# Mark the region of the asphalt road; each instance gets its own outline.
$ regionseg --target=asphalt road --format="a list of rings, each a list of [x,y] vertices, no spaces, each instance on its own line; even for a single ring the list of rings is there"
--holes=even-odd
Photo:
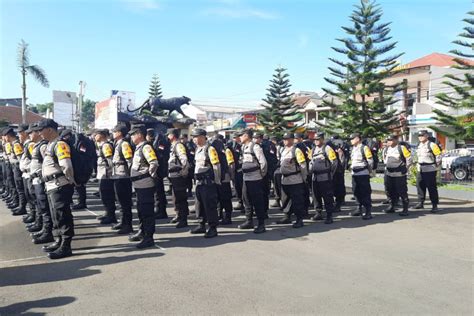
[[[441,201],[441,213],[433,215],[426,210],[414,212],[407,218],[401,218],[396,214],[381,214],[381,205],[375,208],[375,218],[369,222],[347,216],[350,202],[337,217],[333,226],[307,221],[304,228],[295,230],[288,226],[268,225],[269,231],[261,236],[237,229],[237,224],[243,221],[243,216],[235,217],[235,224],[227,228],[219,228],[219,237],[209,240],[191,234],[185,229],[178,230],[164,221],[157,222],[156,249],[138,250],[122,236],[117,236],[110,228],[98,225],[95,215],[101,213],[100,201],[90,195],[89,210],[74,212],[77,235],[73,244],[75,256],[59,261],[49,261],[37,246],[32,244],[19,218],[11,216],[4,204],[0,201],[0,315],[26,314],[31,315],[56,314],[80,315],[89,314],[106,315],[155,314],[178,315],[188,314],[229,315],[248,315],[329,314],[333,315],[408,314],[473,315],[473,204],[449,200]],[[270,223],[281,216],[273,210]],[[381,201],[382,196],[374,195],[375,200]]]

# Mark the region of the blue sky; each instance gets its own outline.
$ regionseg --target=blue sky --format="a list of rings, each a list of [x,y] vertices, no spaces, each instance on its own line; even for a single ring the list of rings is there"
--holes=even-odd
[[[280,65],[287,67],[294,91],[305,90],[319,91],[325,85],[324,76],[328,75],[329,57],[338,56],[329,47],[341,45],[334,39],[345,36],[340,26],[350,26],[348,17],[357,1],[347,0],[263,0],[259,1],[241,0],[80,0],[0,0],[1,45],[0,98],[21,97],[21,79],[16,63],[17,44],[22,38],[30,45],[31,63],[41,65],[47,73],[51,84],[49,89],[42,87],[29,76],[28,81],[29,103],[51,102],[53,90],[77,91],[80,79],[87,82],[86,97],[98,101],[108,98],[112,89],[135,91],[139,102],[146,97],[150,79],[155,72],[159,75],[165,97],[187,95],[196,103],[246,106],[257,104],[264,94],[275,68]],[[403,63],[434,52],[446,53],[453,48],[451,42],[462,29],[465,13],[473,8],[471,0],[380,0],[384,13],[383,21],[393,21],[391,35],[399,43],[395,52],[405,52]]]

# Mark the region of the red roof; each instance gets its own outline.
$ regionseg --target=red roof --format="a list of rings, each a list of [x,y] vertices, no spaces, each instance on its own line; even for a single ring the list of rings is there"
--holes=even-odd
[[[298,97],[295,97],[294,100],[294,104],[299,106],[301,107],[305,105],[310,99],[311,101],[311,96],[302,96]]]
[[[0,121],[5,121],[9,123],[10,124],[18,124],[22,123],[22,114],[21,107],[13,106],[0,106]],[[36,122],[44,118],[42,116],[33,112],[27,110],[26,113],[26,123],[30,124]]]
[[[405,68],[414,68],[424,66],[450,67],[456,64],[454,60],[454,56],[438,53],[433,53],[428,55],[412,61],[402,67]],[[470,60],[464,59],[466,61],[470,64],[474,65],[474,61]]]

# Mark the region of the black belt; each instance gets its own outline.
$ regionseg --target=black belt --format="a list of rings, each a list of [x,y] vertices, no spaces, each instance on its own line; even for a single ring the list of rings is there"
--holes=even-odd
[[[182,170],[182,167],[178,166],[171,168],[169,170],[170,173],[173,173],[178,172]]]
[[[32,173],[31,172],[30,176],[32,179],[39,178],[41,178],[41,171],[38,172]]]
[[[248,169],[242,169],[243,173],[248,173],[253,172],[261,169],[259,168],[261,167],[255,166],[257,167],[253,167]]]
[[[114,167],[116,165],[128,165],[127,162],[120,161],[118,162],[113,162]]]
[[[362,167],[356,168],[352,168],[352,171],[357,173],[358,172],[368,169],[368,167],[366,166]]]
[[[436,165],[436,163],[434,162],[432,163],[418,163],[422,166],[429,165]]]
[[[152,176],[148,173],[145,174],[139,175],[138,176],[130,177],[130,180],[133,182],[141,180]]]
[[[214,178],[212,173],[208,171],[207,171],[203,173],[199,173],[195,174],[194,175],[195,180],[202,181],[208,179],[213,181],[214,179],[212,178]]]
[[[328,174],[332,171],[329,169],[325,170],[319,171],[313,171],[313,174],[318,175],[324,174]]]
[[[65,173],[60,172],[62,173],[58,173],[42,177],[42,179],[44,182],[48,182],[59,178],[66,175],[63,174]]]
[[[283,177],[288,177],[294,175],[300,174],[300,171],[294,171],[296,172],[292,172],[287,174],[283,174],[282,173]]]
[[[387,167],[387,171],[390,172],[399,172],[403,173],[407,172],[407,169],[405,165],[403,165],[393,168]]]

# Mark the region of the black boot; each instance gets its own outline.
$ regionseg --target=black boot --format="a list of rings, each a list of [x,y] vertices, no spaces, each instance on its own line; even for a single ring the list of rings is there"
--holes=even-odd
[[[197,227],[193,228],[190,232],[192,234],[205,234],[206,232],[205,224],[200,223]]]
[[[341,212],[342,202],[336,202],[333,212]]]
[[[132,233],[133,233],[133,229],[132,225],[122,224],[120,228],[115,232],[120,235],[126,235]]]
[[[60,238],[59,236],[55,241],[54,243],[47,245],[43,246],[42,249],[45,252],[49,253],[55,251],[60,247],[62,240],[61,236]]]
[[[144,237],[143,238],[143,233],[142,229],[139,229],[138,232],[130,236],[129,237],[129,241],[133,242],[137,242],[142,240]]]
[[[170,223],[176,224],[176,222],[177,224],[179,220],[177,215],[171,219]]]
[[[212,238],[218,236],[218,234],[217,230],[215,226],[210,226],[208,230],[205,234],[204,237],[207,238]]]
[[[230,214],[226,212],[224,215],[223,219],[219,222],[219,225],[225,226],[226,225],[231,225],[232,223],[232,221],[231,214]]]
[[[79,204],[74,204],[71,208],[72,210],[76,210],[85,209],[87,208],[87,205],[82,203],[77,203]]]
[[[65,258],[71,256],[72,256],[71,241],[71,239],[62,239],[62,240],[61,244],[59,248],[52,252],[48,253],[48,257],[53,260],[58,259]]]
[[[27,231],[32,233],[41,231],[42,229],[42,224],[38,223],[35,222],[35,223],[27,228]]]
[[[30,213],[23,217],[22,221],[26,224],[35,222],[36,218],[35,213]]]
[[[324,223],[327,224],[332,224],[333,222],[333,218],[332,213],[327,213],[326,219]]]
[[[414,206],[414,209],[423,209],[424,207],[424,203],[422,202],[420,202]]]
[[[254,230],[253,232],[256,234],[258,234],[265,233],[266,231],[264,220],[260,219],[259,218],[258,223],[257,227]]]
[[[111,213],[100,219],[100,224],[104,225],[113,224],[117,223],[117,221],[116,217],[114,213]]]
[[[179,219],[176,225],[174,226],[178,229],[188,227],[188,222],[186,218],[182,218],[184,219]]]
[[[384,210],[384,213],[394,213],[396,208],[395,207],[394,203],[392,203],[388,208]]]
[[[120,230],[122,228],[123,224],[121,222],[117,224],[116,224],[111,227],[112,230]]]
[[[238,226],[238,228],[243,230],[246,229],[254,229],[254,224],[252,219],[247,219],[245,222]]]
[[[402,217],[410,215],[409,214],[408,210],[409,202],[407,201],[403,201],[403,208],[402,212],[399,213],[399,216],[403,216]]]
[[[318,221],[323,219],[322,210],[317,210],[317,212],[311,219],[314,221]]]
[[[54,239],[52,234],[51,231],[47,230],[45,230],[42,235],[39,236],[35,238],[33,238],[32,242],[35,244],[43,244],[47,243],[54,242]]]
[[[17,208],[12,210],[12,215],[14,216],[18,216],[27,214],[26,207],[22,206],[21,206]]]
[[[387,200],[384,200],[381,204],[385,205],[392,204],[392,203],[390,199],[385,199]]]
[[[437,213],[438,211],[438,209],[437,204],[432,204],[432,209],[429,211],[432,213]]]
[[[155,205],[155,210],[154,215],[155,213],[155,219],[167,219],[168,217],[167,210],[166,212],[166,207],[160,206],[156,207]]]
[[[304,219],[300,218],[298,219],[293,223],[292,227],[295,228],[300,228],[304,226],[303,220]]]
[[[291,215],[290,215],[286,213],[285,213],[283,218],[277,221],[276,220],[276,224],[282,225],[285,224],[291,224]]]
[[[366,211],[362,218],[364,220],[368,220],[372,219],[371,211],[370,209],[366,209]]]
[[[141,242],[136,245],[136,248],[141,249],[152,247],[155,245],[153,237],[153,235],[152,235],[146,234],[148,235],[145,235],[141,241]]]

